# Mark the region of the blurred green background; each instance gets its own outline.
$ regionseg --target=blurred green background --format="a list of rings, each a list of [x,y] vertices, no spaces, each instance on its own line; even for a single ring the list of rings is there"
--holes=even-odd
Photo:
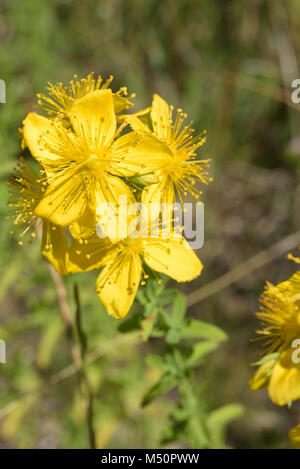
[[[213,157],[212,174],[215,180],[203,193],[206,215],[206,244],[198,253],[206,268],[200,278],[180,289],[188,293],[199,289],[199,300],[189,308],[189,315],[215,323],[228,333],[230,340],[208,359],[199,379],[207,379],[206,394],[214,407],[234,401],[245,405],[245,415],[229,427],[228,444],[235,448],[283,448],[287,446],[287,430],[299,422],[300,408],[296,403],[291,410],[272,406],[265,391],[249,392],[247,383],[254,370],[249,365],[257,359],[258,345],[248,343],[255,335],[258,298],[266,279],[274,283],[284,280],[295,271],[295,266],[279,253],[273,261],[249,270],[245,276],[227,276],[228,286],[222,284],[208,292],[206,285],[300,228],[299,177],[300,135],[299,106],[291,104],[291,81],[300,77],[298,62],[300,43],[300,0],[90,0],[0,0],[0,76],[7,84],[7,103],[0,105],[1,190],[0,207],[1,212],[0,251],[1,274],[0,291],[0,337],[7,341],[7,365],[0,365],[0,447],[39,448],[86,448],[88,444],[85,424],[74,375],[55,381],[52,376],[71,363],[69,347],[60,317],[56,291],[46,261],[40,256],[38,242],[20,247],[10,233],[11,225],[7,219],[7,180],[20,153],[17,131],[27,113],[34,109],[35,93],[43,91],[48,81],[69,81],[76,72],[80,78],[92,71],[105,77],[114,74],[113,89],[126,85],[130,92],[136,92],[135,109],[149,106],[153,92],[157,92],[170,103],[183,108],[194,121],[197,131],[207,130],[208,142],[201,148],[200,157]],[[119,323],[108,316],[94,294],[93,287],[97,272],[75,277],[80,286],[84,313],[84,326],[88,332],[90,350],[99,349],[99,357],[89,369],[97,397],[97,445],[106,448],[158,448],[167,415],[177,397],[171,394],[141,410],[140,400],[157,378],[157,371],[144,364],[145,353],[158,351],[160,341],[152,340],[145,345],[117,332]],[[71,309],[75,308],[72,298],[73,277],[65,279]],[[174,444],[182,448],[182,441]]]

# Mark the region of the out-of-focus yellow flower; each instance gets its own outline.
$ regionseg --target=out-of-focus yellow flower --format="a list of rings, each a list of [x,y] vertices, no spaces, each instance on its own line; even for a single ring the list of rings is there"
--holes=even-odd
[[[41,184],[42,175],[27,161],[21,157],[15,168],[11,178],[8,183],[9,187],[9,200],[8,204],[11,213],[6,217],[14,219],[14,227],[11,231],[11,235],[18,231],[19,239],[20,237],[19,244],[23,244],[22,239],[27,233],[31,233],[32,238],[36,238],[36,233],[42,221],[35,215],[35,209],[42,198],[46,188]]]
[[[142,233],[135,238],[129,233],[128,237],[108,247],[107,240],[98,238],[96,234],[88,240],[74,240],[71,249],[70,256],[73,263],[83,270],[105,266],[96,280],[96,293],[110,315],[116,318],[122,318],[126,316],[133,303],[140,281],[143,285],[148,276],[143,269],[142,260],[146,263],[148,267],[154,271],[163,273],[179,282],[190,281],[200,275],[203,267],[195,252],[190,248],[186,240],[173,232],[165,236],[162,229],[159,237],[152,237]]]
[[[10,233],[19,232],[19,244],[22,245],[24,236],[30,233],[32,238],[37,237],[37,232],[42,231],[41,252],[60,274],[64,275],[69,273],[73,270],[69,260],[69,254],[68,241],[65,229],[61,227],[40,218],[35,213],[35,209],[41,200],[44,194],[46,189],[42,183],[42,177],[29,162],[22,158],[16,168],[9,183],[10,191],[10,196],[8,205],[11,209],[11,213],[7,218],[14,218],[14,227]]]
[[[300,257],[297,257],[293,255],[290,252],[287,256],[288,259],[293,261],[298,264],[300,264]],[[300,248],[300,247],[298,248],[299,250]]]
[[[72,107],[69,115],[73,130],[67,129],[58,122],[52,121],[33,113],[29,114],[24,122],[24,138],[34,158],[38,160],[45,172],[47,188],[43,197],[35,209],[37,215],[61,226],[67,226],[77,221],[82,225],[88,221],[88,227],[96,228],[96,210],[99,205],[109,203],[118,207],[120,196],[126,195],[128,205],[135,202],[132,192],[126,183],[119,176],[131,176],[151,172],[151,164],[157,167],[163,146],[156,137],[139,135],[133,132],[128,133],[118,138],[121,128],[117,126],[111,89],[92,92],[75,102]]]
[[[300,424],[290,430],[289,433],[288,433],[291,446],[294,449],[300,449]]]
[[[290,402],[300,399],[300,363],[294,363],[292,359],[293,349],[282,352],[272,371],[268,387],[269,396],[274,403],[280,406],[286,405]]]
[[[295,351],[293,344],[294,339],[300,339],[300,272],[296,272],[290,279],[275,286],[267,283],[267,289],[261,297],[262,310],[257,315],[262,322],[263,328],[257,332],[263,336],[267,356],[269,353],[270,360],[262,364],[255,374],[249,384],[252,390],[258,389],[263,386],[267,387],[271,400],[276,404],[281,406],[295,400],[300,399],[300,363],[294,359]]]
[[[262,310],[256,314],[261,321],[263,327],[258,332],[264,341],[264,346],[266,346],[266,353],[271,353],[275,351],[284,351],[290,344],[293,339],[300,336],[300,271],[294,274],[291,278],[275,286],[267,282],[267,287],[260,299]]]
[[[69,85],[65,86],[61,83],[53,84],[49,82],[47,88],[48,95],[41,93],[37,94],[38,101],[38,105],[41,109],[46,110],[50,116],[57,116],[64,119],[68,119],[72,107],[75,102],[88,94],[101,89],[108,89],[113,79],[111,75],[104,83],[101,75],[94,79],[94,74],[90,73],[87,77],[80,80],[78,80],[77,75],[74,75],[74,79],[70,81]],[[119,113],[126,109],[133,107],[133,105],[130,100],[135,97],[134,93],[128,96],[126,87],[122,87],[115,93],[113,93],[113,102],[115,113]]]
[[[196,159],[196,150],[205,143],[206,138],[203,132],[200,136],[193,136],[194,129],[191,128],[191,124],[183,125],[187,115],[183,113],[181,109],[178,109],[175,121],[172,120],[173,107],[168,105],[160,96],[154,93],[150,114],[152,126],[152,132],[136,115],[126,117],[127,121],[136,132],[153,133],[166,145],[167,149],[162,156],[162,162],[161,167],[157,170],[160,179],[159,183],[150,185],[143,192],[143,202],[148,203],[150,202],[155,203],[174,204],[176,192],[183,204],[182,196],[189,193],[198,199],[201,192],[196,186],[198,182],[207,184],[212,179],[208,177],[208,169],[211,159],[201,160]]]

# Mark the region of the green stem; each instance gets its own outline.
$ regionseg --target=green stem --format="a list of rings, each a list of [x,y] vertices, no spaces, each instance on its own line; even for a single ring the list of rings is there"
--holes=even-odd
[[[81,383],[85,390],[87,398],[87,421],[89,440],[91,449],[96,449],[96,441],[94,425],[94,394],[90,384],[86,370],[86,355],[88,348],[87,338],[84,332],[82,325],[82,318],[80,301],[79,290],[77,285],[75,282],[74,287],[74,297],[76,305],[75,325],[79,343],[82,363],[82,366],[79,372],[80,376]]]
[[[182,407],[185,408],[190,416],[189,423],[190,429],[193,436],[192,441],[190,443],[191,447],[200,447],[210,448],[210,434],[206,422],[206,417],[199,404],[199,401],[193,380],[193,375],[192,370],[184,370],[184,360],[181,353],[178,348],[174,348],[173,354],[178,365],[183,372],[183,374],[179,382],[178,387],[180,394]]]

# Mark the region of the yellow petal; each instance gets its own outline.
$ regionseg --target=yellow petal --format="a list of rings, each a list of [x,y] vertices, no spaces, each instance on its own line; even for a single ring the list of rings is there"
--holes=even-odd
[[[85,239],[90,237],[95,231],[97,223],[96,218],[96,212],[88,205],[87,205],[82,215],[74,222],[68,227],[71,234],[73,238],[78,239]]]
[[[103,236],[108,236],[112,241],[116,242],[126,236],[127,229],[127,225],[122,226],[124,223],[126,217],[124,216],[128,211],[128,206],[136,202],[132,192],[125,182],[117,177],[105,174],[99,179],[98,189],[95,195],[95,209],[97,217],[99,230],[102,231]]]
[[[162,174],[160,177],[160,182],[156,184],[152,184],[146,187],[145,188],[142,193],[142,202],[145,204],[166,204],[170,205],[174,204],[176,200],[175,195],[174,185],[168,176]]]
[[[148,213],[148,219],[150,223],[155,224],[155,211],[159,209],[161,215],[161,219],[164,224],[172,226],[172,221],[174,218],[174,205],[173,205],[176,201],[174,187],[173,183],[167,175],[161,175],[159,183],[150,185],[144,188],[141,198],[142,202],[146,210],[147,207]]]
[[[143,117],[148,114],[150,113],[151,109],[151,107],[148,107],[143,109],[139,111],[138,111],[132,115],[139,117]]]
[[[268,385],[270,377],[270,372],[274,366],[276,362],[276,360],[270,360],[270,361],[260,366],[257,370],[252,378],[249,383],[249,388],[252,390],[257,390]]]
[[[117,207],[121,204],[127,199],[126,205],[136,202],[134,196],[131,190],[125,182],[121,179],[119,177],[113,176],[105,172],[98,180],[100,190],[96,192],[95,199],[95,208],[97,209],[99,204],[105,203],[109,203]]]
[[[288,434],[291,446],[294,449],[300,449],[300,425],[297,425],[297,426],[291,429]]]
[[[168,145],[161,141],[152,134],[142,134],[131,132],[123,136],[122,136],[115,141],[112,146],[112,154],[113,156],[111,173],[121,176],[127,177],[150,173],[151,173],[155,170],[160,169],[169,162],[172,157],[171,151]]]
[[[90,238],[83,240],[73,239],[70,249],[70,262],[72,265],[72,272],[83,272],[93,270],[101,267],[113,258],[117,256],[118,252],[118,246],[112,244],[108,238],[104,239],[100,239],[95,232]]]
[[[159,238],[153,238],[149,237],[144,240],[144,259],[151,269],[163,273],[180,282],[190,281],[199,276],[203,268],[203,266],[196,254],[189,246],[187,242],[184,238],[179,238],[173,237],[169,239]]]
[[[69,170],[61,174],[56,175],[55,178],[48,187],[43,198],[35,209],[35,214],[40,217],[49,220],[53,223],[62,226],[68,226],[81,216],[87,204],[87,199],[83,177],[80,173],[76,173],[76,171]]]
[[[120,115],[118,117],[118,121],[121,122],[128,122],[129,124],[128,118],[135,117],[133,118],[143,117],[150,113],[151,109],[151,107],[147,107],[149,108],[145,108],[137,112],[132,114],[128,114]],[[148,130],[148,127],[147,128]]]
[[[113,98],[114,110],[116,114],[117,114],[121,112],[126,109],[133,107],[133,103],[130,102],[128,98],[125,97],[118,94],[119,93],[115,93],[113,94]]]
[[[265,293],[268,294],[272,294],[272,292],[276,293],[277,290],[283,294],[286,294],[292,297],[294,297],[294,300],[300,299],[300,271],[297,271],[296,273],[292,275],[289,279],[276,285],[271,285]]]
[[[151,115],[151,118],[155,134],[160,138],[164,140],[169,141],[170,132],[171,126],[171,117],[170,108],[166,101],[162,99],[159,95],[155,94],[153,96]]]
[[[293,363],[292,358],[293,350],[284,351],[274,367],[270,380],[268,389],[271,400],[276,404],[280,406],[285,405],[294,400],[300,399],[300,363],[298,364]]]
[[[71,267],[69,263],[68,245],[68,241],[65,229],[59,226],[53,224],[47,221],[43,222],[43,230],[41,247],[41,251],[45,258],[51,263],[58,273],[65,275],[71,272]]]
[[[139,132],[143,132],[151,134],[151,130],[135,115],[125,115],[124,118],[125,122],[127,122],[133,130]]]
[[[118,319],[126,316],[132,305],[140,282],[142,267],[141,260],[138,255],[121,255],[115,259],[112,263],[107,265],[99,275],[96,284],[96,291],[99,298],[107,310],[108,314]]]
[[[49,161],[54,162],[60,157],[55,154],[50,152],[41,144],[41,137],[52,131],[53,125],[53,121],[46,118],[35,113],[29,113],[26,118],[23,122],[23,134],[25,143],[28,147],[33,157],[43,166]]]
[[[114,109],[112,93],[110,89],[106,89],[104,90],[98,90],[87,95],[74,103],[69,114],[70,115],[70,119],[76,134],[86,139],[90,146],[94,146],[95,149],[107,145],[114,137],[116,130],[116,118]]]

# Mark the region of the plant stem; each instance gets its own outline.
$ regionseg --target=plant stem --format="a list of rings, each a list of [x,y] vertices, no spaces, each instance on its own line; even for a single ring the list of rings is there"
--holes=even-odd
[[[89,438],[90,445],[91,449],[96,449],[96,440],[94,426],[94,394],[92,388],[90,384],[86,370],[86,354],[88,347],[87,338],[82,327],[82,318],[80,301],[79,290],[77,285],[75,282],[74,287],[74,297],[76,305],[75,325],[79,343],[82,363],[82,367],[79,371],[80,380],[86,393],[87,422]]]
[[[76,283],[74,286],[74,297],[76,306],[75,325],[76,334],[74,333],[74,329],[72,317],[67,299],[67,295],[65,287],[61,277],[51,265],[49,265],[49,269],[56,288],[61,315],[66,327],[66,331],[67,337],[70,343],[71,353],[73,359],[74,367],[79,372],[79,385],[82,391],[82,394],[87,396],[86,401],[87,422],[89,438],[89,441],[91,449],[96,449],[96,441],[94,427],[94,399],[93,392],[90,385],[86,371],[86,363],[87,339],[82,327],[81,310],[79,291]],[[76,340],[77,337],[79,344],[79,347]]]
[[[65,325],[67,338],[69,342],[74,366],[76,369],[81,367],[81,362],[80,351],[76,339],[74,332],[72,317],[67,299],[67,295],[66,291],[61,275],[55,270],[51,264],[49,264],[49,270],[53,280],[57,294],[60,312]]]

